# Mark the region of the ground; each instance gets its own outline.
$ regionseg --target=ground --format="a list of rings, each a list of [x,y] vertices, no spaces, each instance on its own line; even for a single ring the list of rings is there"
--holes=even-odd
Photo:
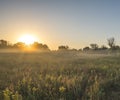
[[[120,55],[118,51],[118,53],[104,52],[91,52],[93,53],[88,52],[68,51],[63,51],[65,52],[59,51],[61,52],[38,52],[34,53],[28,52],[30,53],[24,52],[11,52],[13,53],[7,52],[6,53],[2,52],[0,54],[0,100],[120,100]]]

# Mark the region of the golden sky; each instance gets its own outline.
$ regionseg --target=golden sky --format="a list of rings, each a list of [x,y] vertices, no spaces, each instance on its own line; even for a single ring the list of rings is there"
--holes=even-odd
[[[119,7],[120,3],[119,1],[116,2],[100,0],[100,1],[95,0],[97,1],[90,0],[86,1],[70,1],[68,2],[67,0],[63,1],[51,1],[32,0],[18,0],[20,1],[14,0],[1,0],[0,3],[0,35],[1,39],[5,39],[13,43],[17,42],[20,37],[25,34],[28,34],[35,35],[41,43],[46,44],[52,49],[56,49],[60,45],[67,45],[71,47],[72,48],[76,48],[78,49],[87,46],[92,43],[96,43],[100,45],[104,44],[107,45],[107,38],[111,37],[115,37],[116,40],[119,45],[120,41],[119,39],[120,35],[120,19],[119,21],[120,15],[120,9],[119,11],[120,5]]]

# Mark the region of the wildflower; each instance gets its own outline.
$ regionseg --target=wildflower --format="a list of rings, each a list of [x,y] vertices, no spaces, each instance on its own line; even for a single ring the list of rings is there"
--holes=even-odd
[[[59,89],[60,92],[63,92],[67,89],[63,86],[61,86]]]

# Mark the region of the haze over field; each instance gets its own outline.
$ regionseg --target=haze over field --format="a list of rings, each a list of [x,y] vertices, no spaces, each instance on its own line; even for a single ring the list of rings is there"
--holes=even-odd
[[[13,43],[17,42],[22,35],[27,34],[35,35],[39,40],[38,41],[42,43],[48,44],[48,46],[52,49],[57,49],[57,46],[63,44],[78,49],[88,45],[95,42],[96,43],[102,45],[102,44],[106,44],[106,39],[110,37],[115,37],[117,42],[115,43],[120,44],[120,39],[119,41],[120,33],[120,19],[119,21],[120,15],[120,1],[118,0],[68,0],[43,0],[11,0],[0,0],[0,15],[1,13],[0,22],[0,37],[9,41]]]

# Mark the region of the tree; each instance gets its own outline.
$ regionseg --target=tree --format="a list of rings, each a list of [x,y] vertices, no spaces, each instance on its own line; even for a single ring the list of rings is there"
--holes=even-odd
[[[112,49],[115,45],[115,41],[114,37],[107,39],[109,47]]]
[[[42,44],[37,42],[35,42],[31,45],[35,48],[42,48]]]
[[[97,50],[98,49],[98,45],[96,44],[90,44],[90,45],[93,50]]]
[[[16,48],[24,49],[26,47],[25,43],[21,42],[18,42],[14,44],[13,47]]]
[[[72,51],[78,51],[78,50],[74,48],[72,49],[70,50]]]
[[[85,47],[84,46],[83,51],[87,51],[91,49],[89,47]]]
[[[118,45],[116,45],[111,48],[114,50],[119,50],[120,48]]]
[[[109,49],[104,45],[102,45],[100,49],[100,50],[104,50]]]
[[[45,44],[43,44],[43,49],[48,49],[49,51],[49,47]]]
[[[68,50],[70,48],[68,46],[64,46],[62,45],[58,47],[58,50]]]
[[[38,43],[40,42],[35,42],[32,44],[32,48],[33,47],[37,49],[48,50],[49,50],[49,48],[46,44]]]
[[[8,43],[6,40],[0,40],[0,47],[3,48],[7,47]]]

